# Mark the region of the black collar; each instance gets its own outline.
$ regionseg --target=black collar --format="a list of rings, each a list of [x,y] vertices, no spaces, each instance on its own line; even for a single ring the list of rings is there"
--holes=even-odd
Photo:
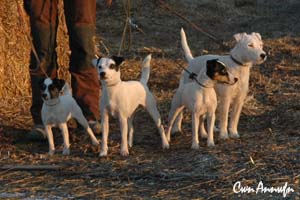
[[[199,85],[202,87],[206,88],[210,88],[212,87],[207,87],[207,86],[198,81],[197,76],[197,74],[193,72],[190,72],[189,77],[189,78],[193,80]]]
[[[237,64],[243,66],[244,66],[246,65],[237,60],[231,55],[230,54],[230,58]]]

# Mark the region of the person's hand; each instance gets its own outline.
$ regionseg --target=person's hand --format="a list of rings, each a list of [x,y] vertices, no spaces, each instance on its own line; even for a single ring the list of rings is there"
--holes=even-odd
[[[111,6],[112,2],[112,0],[106,0],[106,4],[109,8]]]

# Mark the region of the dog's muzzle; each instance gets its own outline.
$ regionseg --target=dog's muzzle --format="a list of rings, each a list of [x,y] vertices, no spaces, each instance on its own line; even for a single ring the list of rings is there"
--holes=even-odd
[[[235,76],[234,81],[233,83],[226,83],[229,85],[233,85],[238,81],[238,77],[237,79]]]
[[[47,94],[46,93],[42,93],[42,99],[47,100],[48,98],[47,99]]]
[[[234,79],[234,83],[236,83],[238,80],[239,79],[235,77]]]
[[[104,72],[100,72],[100,77],[101,79],[105,79],[105,77],[106,73]]]
[[[260,54],[260,56],[262,60],[266,60],[266,56],[267,57],[265,53],[261,53],[263,54]]]

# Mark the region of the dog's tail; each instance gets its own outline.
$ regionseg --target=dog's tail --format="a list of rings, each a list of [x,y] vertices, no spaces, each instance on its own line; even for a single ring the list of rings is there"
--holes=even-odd
[[[143,60],[142,67],[142,73],[141,77],[140,82],[146,85],[149,79],[150,73],[150,68],[151,54],[150,54]]]
[[[181,30],[181,41],[182,47],[184,51],[185,56],[188,62],[194,58],[187,43],[186,35],[182,27]]]
[[[180,78],[179,85],[178,89],[181,89],[184,85],[185,84],[184,81],[184,75],[185,71],[182,71]]]

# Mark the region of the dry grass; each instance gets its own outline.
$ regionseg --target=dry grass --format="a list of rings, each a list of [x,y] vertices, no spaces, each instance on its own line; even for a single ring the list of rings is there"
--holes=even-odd
[[[127,159],[119,156],[120,135],[117,121],[111,120],[109,147],[109,156],[105,158],[98,158],[99,149],[92,147],[88,137],[79,130],[71,130],[71,154],[68,158],[61,155],[61,135],[56,131],[57,154],[52,157],[46,155],[48,147],[47,142],[33,142],[26,139],[26,132],[32,124],[29,112],[30,102],[29,77],[28,70],[29,43],[26,39],[24,31],[20,26],[14,1],[2,0],[0,4],[0,123],[0,166],[5,168],[0,168],[0,199],[63,199],[67,198],[86,199],[118,198],[145,199],[282,199],[282,195],[272,194],[233,194],[232,187],[236,181],[242,181],[242,184],[255,187],[261,179],[267,186],[282,186],[286,181],[296,191],[288,197],[292,199],[299,199],[300,156],[299,152],[300,132],[300,78],[299,38],[300,26],[294,21],[300,17],[297,11],[300,5],[297,1],[272,1],[272,7],[267,1],[257,0],[255,4],[240,1],[218,0],[216,5],[210,1],[170,1],[174,7],[193,21],[199,24],[231,46],[231,37],[235,32],[248,31],[256,31],[262,33],[268,55],[268,61],[260,66],[253,67],[250,79],[250,91],[241,118],[239,127],[241,139],[221,141],[215,133],[216,147],[207,149],[205,140],[201,139],[200,150],[196,151],[190,149],[191,141],[191,116],[186,112],[183,127],[184,132],[173,136],[170,151],[161,150],[159,136],[146,111],[139,111],[134,121],[135,127],[134,147],[130,151],[130,155]],[[175,64],[187,65],[182,56],[179,40],[179,27],[184,26],[188,35],[189,42],[195,55],[206,53],[226,53],[216,45],[181,21],[158,7],[155,1],[148,1],[146,6],[142,6],[146,1],[133,1],[133,15],[146,35],[133,31],[132,51],[122,52],[129,57],[122,68],[122,75],[124,80],[136,79],[140,78],[140,63],[149,48],[154,51],[149,86],[158,100],[158,106],[165,124],[170,106],[170,101],[178,84],[180,73]],[[124,19],[122,4],[116,1],[110,10],[101,8],[97,16],[98,41],[100,37],[113,55],[119,48]],[[68,59],[67,34],[63,24],[59,29],[59,62],[61,66],[60,77],[69,78],[67,73]],[[33,165],[57,166],[60,170],[11,170],[8,165],[12,166]],[[197,12],[189,12],[196,7]]]

